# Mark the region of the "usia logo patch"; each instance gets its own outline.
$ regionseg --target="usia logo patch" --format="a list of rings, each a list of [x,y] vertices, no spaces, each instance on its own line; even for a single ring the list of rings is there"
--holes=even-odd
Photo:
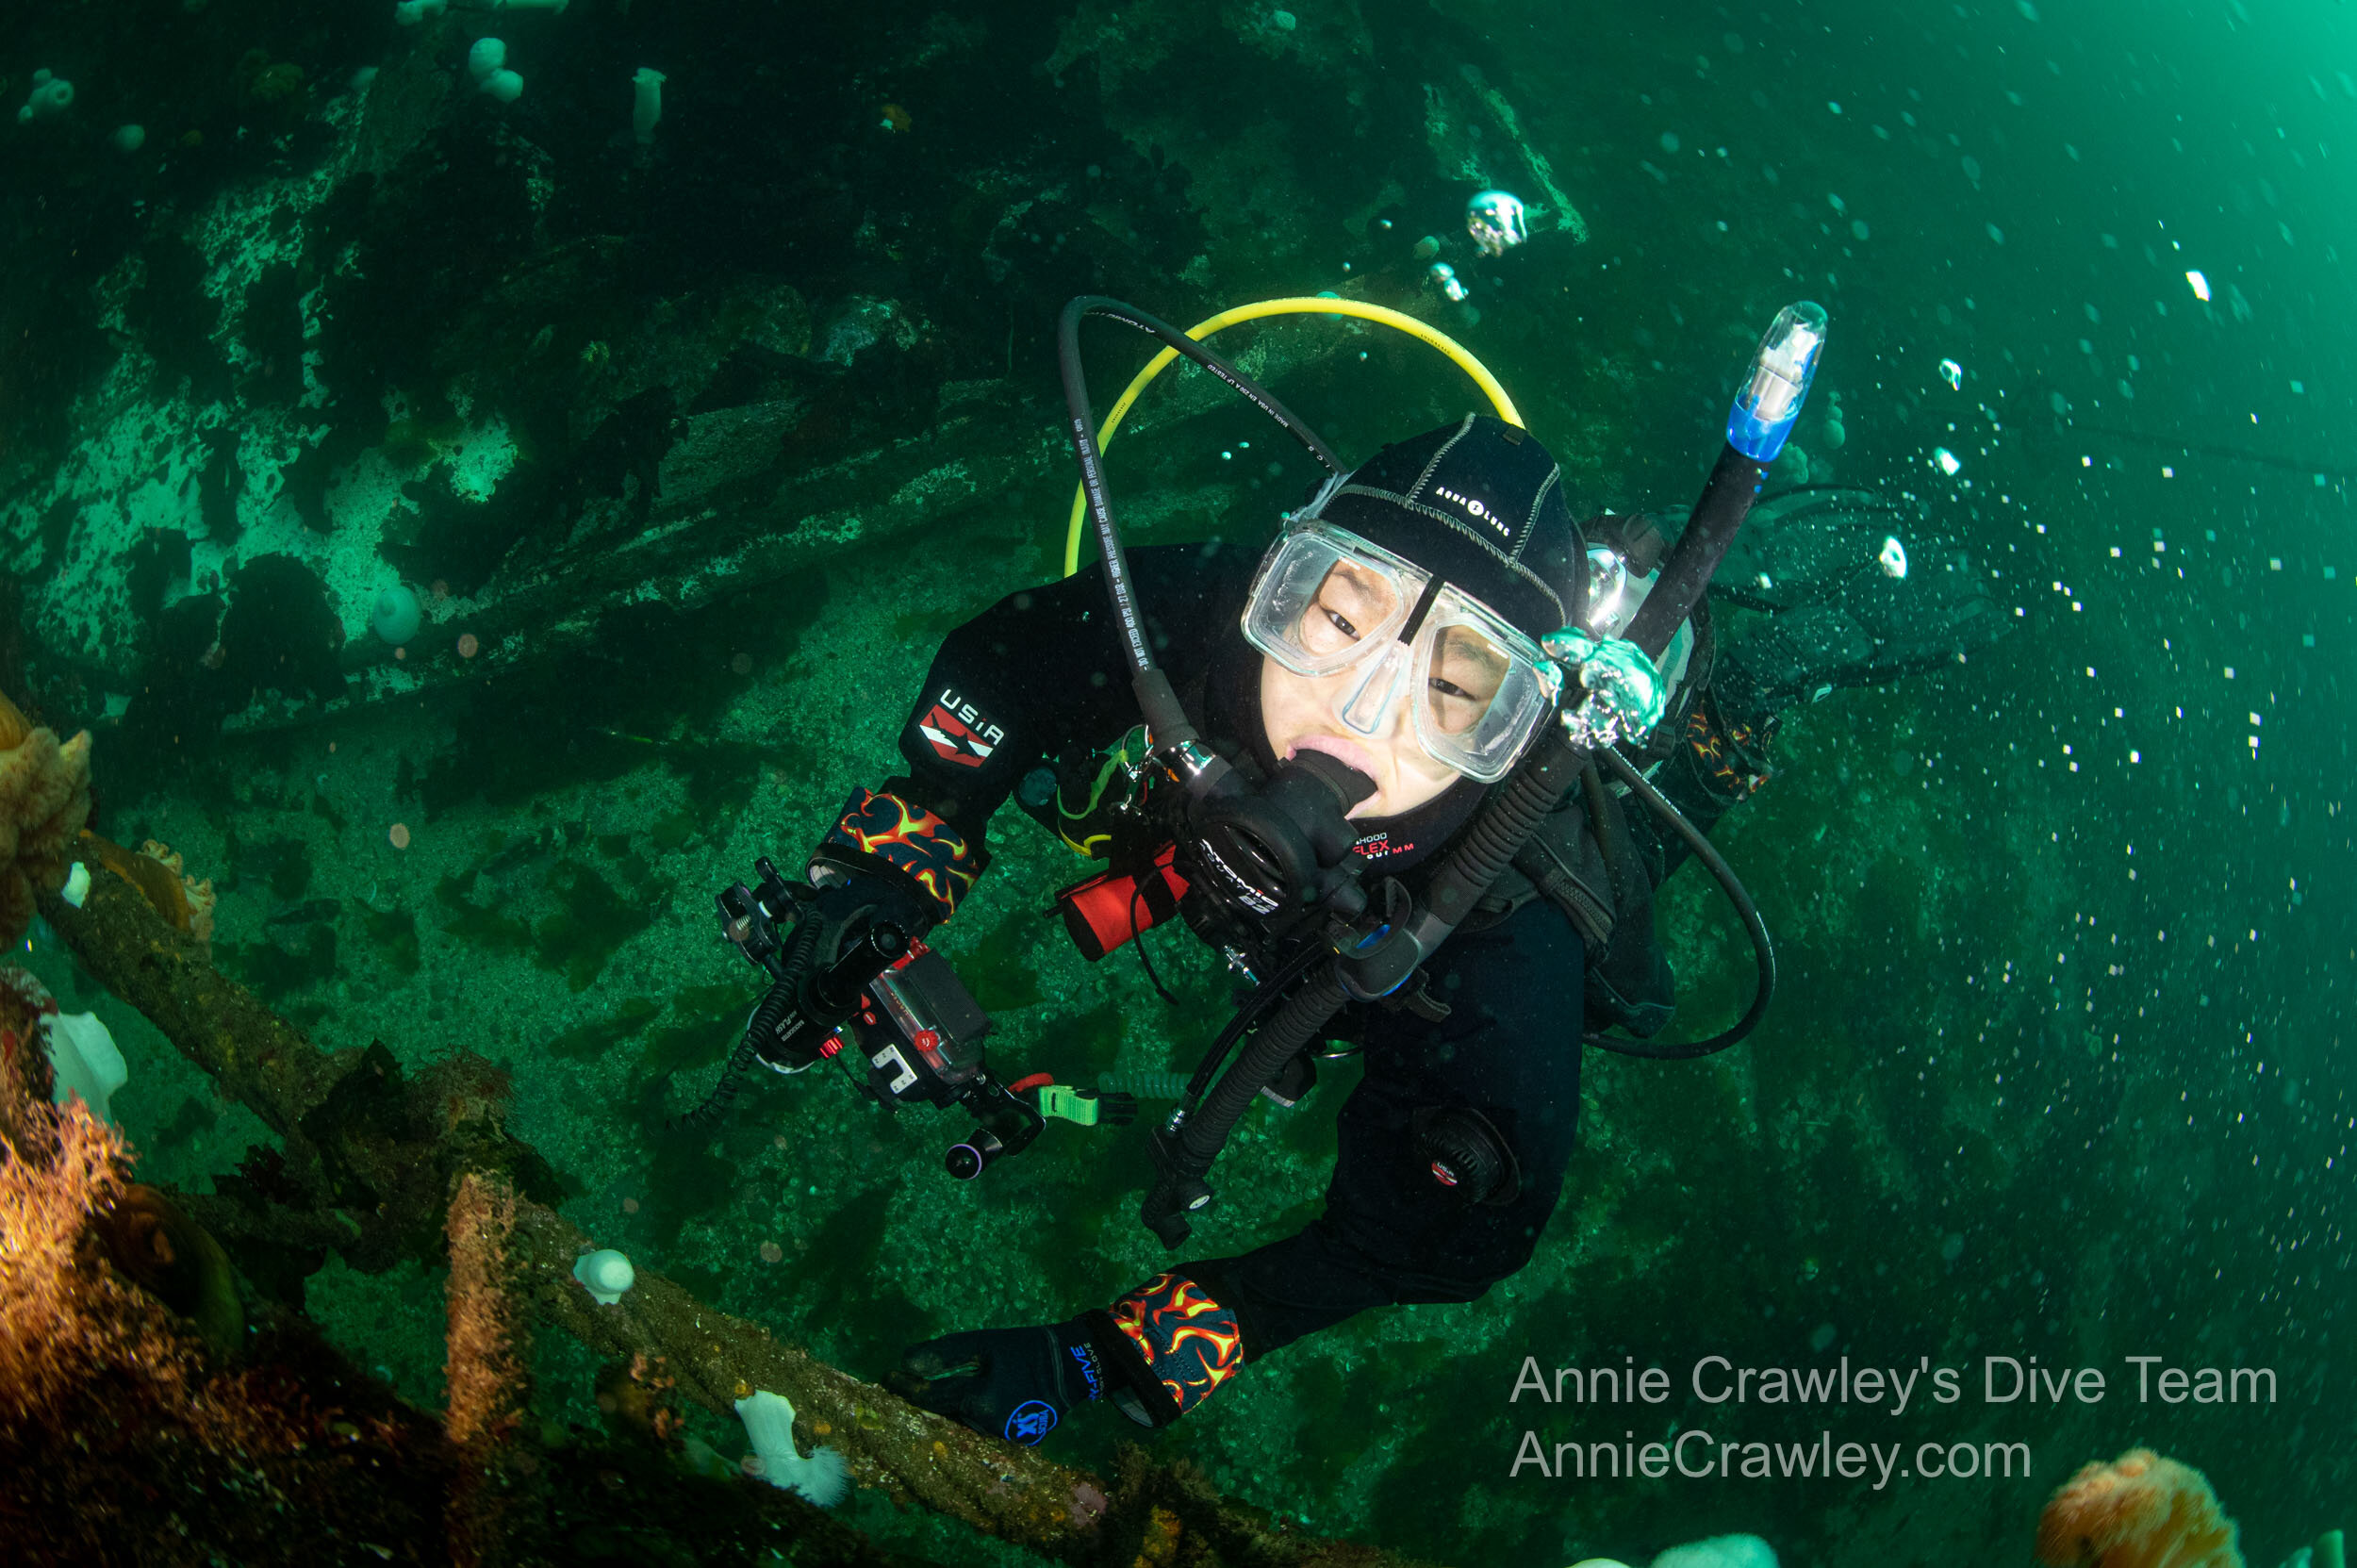
[[[938,756],[964,767],[981,767],[1005,738],[1004,730],[990,720],[974,703],[962,698],[952,687],[945,687],[926,716],[918,721],[918,728]]]

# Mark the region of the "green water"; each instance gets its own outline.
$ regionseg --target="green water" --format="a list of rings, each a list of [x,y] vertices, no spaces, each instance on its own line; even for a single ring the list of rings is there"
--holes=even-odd
[[[0,136],[0,523],[23,611],[0,683],[59,733],[93,729],[103,833],[167,842],[220,890],[218,960],[328,1049],[382,1042],[409,1065],[464,1046],[514,1072],[508,1125],[567,1178],[569,1216],[604,1244],[870,1378],[928,1334],[1069,1317],[1164,1265],[1134,1211],[1150,1168],[1137,1133],[1063,1128],[969,1186],[938,1172],[957,1117],[884,1113],[822,1075],[754,1082],[715,1136],[663,1131],[707,1090],[759,988],[717,933],[710,899],[765,852],[796,866],[851,789],[901,770],[893,741],[943,634],[1004,595],[1058,574],[1070,490],[1051,328],[1065,297],[1098,290],[1186,323],[1236,302],[1333,289],[1414,303],[1493,369],[1590,507],[1690,503],[1751,343],[1782,304],[1813,297],[1834,321],[1815,404],[1793,437],[1825,478],[1920,500],[1990,578],[2012,634],[1937,671],[1794,709],[1769,785],[1718,831],[1779,943],[1783,989],[1755,1039],[1700,1065],[1590,1055],[1572,1178],[1532,1263],[1477,1303],[1375,1312],[1273,1355],[1152,1444],[1255,1505],[1436,1561],[1538,1568],[1744,1531],[1798,1565],[2029,1560],[2040,1504],[2084,1462],[2146,1444],[2203,1470],[2260,1565],[2351,1519],[2348,980],[2357,958],[2344,803],[2353,618],[2349,160],[2357,151],[2357,25],[2341,4],[1604,7],[1360,0],[1283,15],[1261,4],[811,8],[588,1],[501,24],[528,88],[503,111],[464,82],[470,16],[416,27],[223,0],[156,22],[107,1],[0,24],[8,106],[41,64],[78,80],[75,105]],[[938,941],[995,1018],[1001,1075],[1186,1068],[1226,1014],[1217,959],[1174,931],[1153,938],[1175,1014],[1128,957],[1087,966],[1039,910],[1086,867],[1007,809],[993,829],[997,863]],[[1149,392],[1110,464],[1135,540],[1261,539],[1316,472],[1254,412],[1183,373]],[[1459,372],[1407,341],[1319,323],[1267,330],[1257,369],[1348,458],[1475,406]],[[270,1135],[36,932],[27,962],[122,1043],[131,1079],[113,1102],[150,1181],[201,1191]],[[1731,1444],[2024,1446],[2026,1476],[1566,1477],[1515,1461],[1525,1444],[1656,1442],[1697,1428]],[[332,701],[286,670],[225,693],[173,615],[267,553],[303,561],[344,636]],[[1196,1256],[1244,1250],[1316,1215],[1350,1068],[1289,1114],[1258,1105],[1227,1152]],[[441,1270],[423,1259],[371,1276],[330,1261],[304,1303],[337,1343],[425,1410],[441,1403]],[[1957,1401],[1709,1404],[1691,1379],[1707,1357],[1737,1367],[1957,1368]],[[1740,1008],[1752,961],[1727,908],[1689,868],[1657,912],[1693,1032]],[[1545,202],[1489,91],[1577,210],[1494,261],[1463,246],[1464,170]],[[1665,1369],[1664,1401],[1557,1407],[1513,1393],[1526,1356],[1542,1367]],[[2270,1368],[2271,1400],[2139,1399],[2137,1356],[2161,1368]],[[1989,1357],[2105,1373],[2101,1402],[1987,1398]],[[552,1418],[595,1424],[587,1354],[544,1333],[539,1399]],[[998,1553],[865,1499],[855,1521],[950,1562]],[[370,630],[374,596],[404,579],[424,603],[412,660]],[[1106,1471],[1129,1424],[1090,1411],[1052,1440],[1063,1460]],[[194,541],[155,602],[130,585],[150,529]],[[1100,411],[1144,353],[1110,327],[1089,341]],[[1419,287],[1425,234],[1449,240],[1473,314]],[[628,72],[669,74],[651,145],[632,139]],[[236,68],[249,49],[305,73],[292,102]],[[733,1457],[742,1431],[697,1411],[690,1429]]]

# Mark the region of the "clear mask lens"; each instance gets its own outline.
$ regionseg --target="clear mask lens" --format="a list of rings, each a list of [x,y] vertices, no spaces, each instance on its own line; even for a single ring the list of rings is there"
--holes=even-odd
[[[1298,675],[1322,676],[1348,668],[1395,639],[1427,578],[1408,564],[1338,532],[1313,523],[1286,536],[1263,564],[1248,602],[1243,629],[1249,643]]]
[[[1395,627],[1410,607],[1402,602],[1401,585],[1392,576],[1357,562],[1338,559],[1326,572],[1295,629],[1295,641],[1320,660],[1343,655],[1386,627]]]
[[[1449,589],[1442,592],[1418,638],[1417,668],[1422,677],[1422,700],[1414,715],[1419,740],[1431,756],[1471,778],[1489,784],[1505,775],[1552,701],[1536,670],[1534,652],[1528,641],[1476,602]]]
[[[1308,521],[1296,524],[1263,561],[1245,611],[1243,629],[1250,645],[1297,676],[1336,679],[1332,699],[1337,719],[1355,735],[1378,738],[1404,722],[1431,759],[1485,784],[1504,776],[1553,701],[1535,669],[1540,650],[1479,602],[1443,585],[1410,645],[1398,639],[1430,580],[1427,573],[1378,548],[1324,524]]]
[[[1481,628],[1463,623],[1441,627],[1430,640],[1431,661],[1425,684],[1425,698],[1428,724],[1439,734],[1461,737],[1476,734],[1488,718],[1512,673],[1513,655]]]

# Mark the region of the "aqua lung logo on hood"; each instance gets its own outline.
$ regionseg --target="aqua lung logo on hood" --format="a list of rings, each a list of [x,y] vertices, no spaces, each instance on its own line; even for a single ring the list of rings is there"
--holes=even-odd
[[[1495,530],[1501,538],[1510,538],[1512,530],[1484,502],[1464,495],[1445,486],[1435,485],[1433,491],[1435,495],[1454,503],[1465,510],[1469,516]]]

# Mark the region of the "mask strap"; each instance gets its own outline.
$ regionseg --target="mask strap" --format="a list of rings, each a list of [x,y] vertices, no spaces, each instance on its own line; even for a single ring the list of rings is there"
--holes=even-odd
[[[1411,613],[1404,624],[1397,639],[1402,644],[1412,644],[1442,588],[1447,585],[1436,574],[1428,578]]]
[[[1335,473],[1328,476],[1310,502],[1290,515],[1287,520],[1291,523],[1321,519],[1326,506],[1336,492],[1342,487],[1347,477],[1345,473]]]

